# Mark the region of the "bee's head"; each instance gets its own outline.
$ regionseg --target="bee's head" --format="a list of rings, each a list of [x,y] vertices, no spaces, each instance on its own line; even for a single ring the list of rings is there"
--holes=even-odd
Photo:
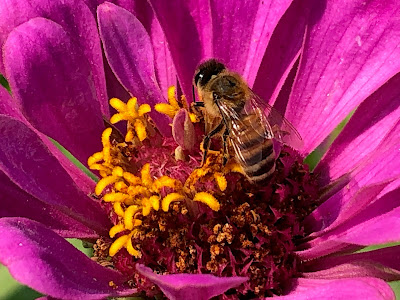
[[[225,65],[215,59],[210,59],[199,65],[199,66],[195,73],[194,80],[194,84],[195,86],[204,87],[212,78],[214,76],[218,75],[219,73],[225,69]]]

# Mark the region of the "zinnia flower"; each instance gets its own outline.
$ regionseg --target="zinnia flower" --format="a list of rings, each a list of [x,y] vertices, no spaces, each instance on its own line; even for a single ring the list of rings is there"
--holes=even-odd
[[[230,1],[115,1],[118,5],[101,1],[89,1],[7,0],[0,3],[0,42],[2,46],[0,69],[10,84],[11,96],[6,89],[0,88],[0,155],[1,179],[0,260],[17,280],[52,298],[67,299],[97,299],[130,295],[149,296],[164,295],[172,299],[207,299],[218,295],[223,299],[260,298],[277,295],[284,299],[343,298],[372,299],[394,299],[394,293],[385,281],[400,280],[399,245],[366,252],[356,252],[363,247],[399,241],[400,111],[400,3],[396,1]],[[215,56],[242,76],[255,92],[281,112],[301,134],[305,146],[299,151],[280,144],[271,181],[263,186],[251,184],[234,162],[223,167],[220,146],[216,142],[202,167],[200,144],[204,133],[201,113],[192,110],[186,99],[191,95],[194,70],[202,60]],[[354,114],[312,173],[302,161],[354,110]],[[88,258],[64,239],[72,237],[92,242],[95,256]],[[66,157],[59,144],[93,170],[100,179]]]

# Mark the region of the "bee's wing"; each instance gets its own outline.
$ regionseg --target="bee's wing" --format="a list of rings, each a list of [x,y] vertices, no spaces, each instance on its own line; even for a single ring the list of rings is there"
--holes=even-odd
[[[262,108],[260,107],[254,107],[250,110],[246,111],[244,109],[240,112],[238,112],[233,108],[223,103],[226,102],[221,102],[217,105],[219,106],[224,119],[228,124],[230,131],[229,140],[235,152],[237,158],[241,164],[247,165],[249,161],[261,161],[263,153],[262,151],[251,152],[252,156],[248,157],[249,152],[248,150],[274,137],[272,129],[267,120]]]
[[[291,147],[300,150],[303,146],[303,140],[298,132],[289,121],[285,118],[275,109],[267,103],[254,93],[252,93],[251,99],[247,101],[244,108],[245,114],[251,114],[255,111],[263,111],[264,116],[262,120],[267,123],[267,127],[269,127],[272,133],[273,138]]]

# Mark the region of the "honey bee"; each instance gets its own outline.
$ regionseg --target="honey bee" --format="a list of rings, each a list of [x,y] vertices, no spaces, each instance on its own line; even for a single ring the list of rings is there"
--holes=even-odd
[[[274,139],[293,148],[301,149],[303,143],[299,134],[293,126],[280,114],[251,90],[240,75],[227,69],[224,64],[214,59],[210,59],[201,64],[196,71],[194,77],[194,85],[197,89],[200,101],[195,101],[195,106],[202,107],[206,126],[206,134],[203,140],[203,154],[202,165],[204,164],[210,145],[210,139],[217,135],[222,137],[224,158],[222,162],[225,166],[230,156],[229,151],[233,148],[234,156],[243,169],[249,181],[255,184],[260,184],[264,182],[274,173],[276,157],[273,141]]]

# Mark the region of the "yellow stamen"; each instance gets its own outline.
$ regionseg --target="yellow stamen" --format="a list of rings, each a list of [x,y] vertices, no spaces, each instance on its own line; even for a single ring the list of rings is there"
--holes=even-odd
[[[141,173],[141,177],[143,185],[150,187],[153,183],[153,181],[150,174],[150,164],[148,163],[142,167]]]
[[[132,243],[132,239],[130,237],[129,240],[127,242],[126,248],[128,252],[128,253],[136,258],[140,258],[141,256],[141,255],[140,251],[137,250],[133,247]]]
[[[132,230],[133,228],[135,223],[134,218],[135,213],[139,210],[139,207],[136,205],[132,205],[128,207],[125,212],[124,219],[125,228],[129,230]]]
[[[113,205],[114,212],[120,217],[124,217],[124,208],[123,210],[122,206],[120,202],[115,202]]]
[[[126,111],[127,109],[127,107],[125,103],[119,99],[115,98],[111,98],[109,102],[111,106],[117,110],[118,111]]]
[[[220,190],[224,192],[227,187],[227,181],[225,177],[222,173],[218,172],[217,171],[214,175],[214,177]]]
[[[173,107],[177,110],[181,109],[180,108],[177,100],[175,95],[176,89],[176,87],[174,86],[170,86],[168,89],[168,101],[172,107]]]
[[[128,235],[123,235],[114,241],[110,247],[109,251],[109,255],[112,257],[120,250],[125,246],[130,238],[130,236]]]
[[[96,195],[100,195],[107,186],[117,181],[118,179],[118,177],[114,176],[111,176],[113,175],[102,178],[97,184],[95,190]]]
[[[167,187],[175,189],[179,189],[182,187],[182,183],[178,180],[171,178],[168,176],[162,176],[154,181],[154,188],[158,193],[163,187]]]
[[[142,141],[147,138],[146,128],[142,121],[140,119],[136,119],[134,125],[136,133],[140,141]]]
[[[103,160],[103,152],[99,152],[95,153],[91,156],[89,157],[88,161],[88,165],[89,167],[94,164],[98,163],[99,161]]]
[[[134,185],[140,184],[141,182],[141,178],[140,178],[136,176],[131,173],[127,172],[124,172],[123,176],[125,180],[127,180],[129,184]]]
[[[142,201],[142,205],[143,207],[142,212],[143,216],[146,216],[150,214],[152,207],[152,205],[148,198],[144,198]]]
[[[184,200],[185,198],[186,197],[178,193],[171,193],[162,199],[162,209],[165,213],[166,212],[169,210],[169,206],[171,202],[180,201]]]
[[[146,104],[143,104],[142,106],[141,104],[138,110],[138,112],[139,116],[143,116],[145,114],[150,112],[151,110],[151,109],[150,105]]]
[[[117,192],[119,193],[111,193],[104,195],[103,199],[104,199],[105,202],[123,202],[130,198],[130,195]]]
[[[156,107],[154,107],[157,112],[164,114],[170,117],[170,118],[174,118],[174,117],[177,112],[177,110],[172,106],[168,104],[164,103],[159,103],[154,106]]]
[[[116,234],[117,234],[125,230],[124,226],[121,222],[120,224],[114,225],[109,231],[109,236],[112,238],[114,238]]]
[[[159,210],[160,204],[160,197],[158,196],[152,196],[149,198],[149,202],[151,203],[153,209],[157,211]]]
[[[193,201],[198,201],[203,203],[210,207],[212,210],[217,211],[220,209],[220,205],[217,199],[212,195],[206,192],[200,192],[194,195]]]

